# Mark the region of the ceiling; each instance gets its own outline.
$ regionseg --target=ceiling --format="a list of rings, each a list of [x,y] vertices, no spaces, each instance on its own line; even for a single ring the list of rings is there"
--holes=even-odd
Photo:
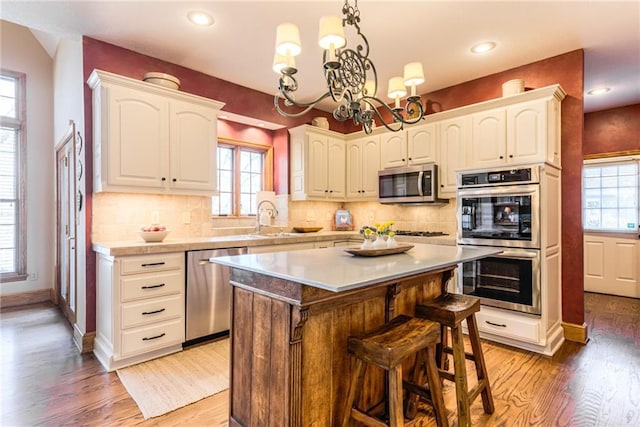
[[[578,49],[585,50],[585,91],[602,86],[612,88],[608,94],[598,97],[585,95],[585,111],[589,112],[640,103],[640,1],[395,1],[359,0],[361,29],[371,45],[371,56],[378,73],[378,96],[389,102],[385,95],[388,78],[402,74],[404,63],[421,61],[427,81],[417,88],[419,93],[425,93]],[[284,22],[296,23],[300,28],[303,51],[297,58],[299,88],[297,100],[310,100],[319,95],[325,86],[321,69],[322,50],[317,44],[318,19],[326,15],[340,15],[344,0],[268,1],[92,1],[29,1],[1,0],[0,19],[29,27],[52,56],[60,37],[78,38],[84,35],[190,68],[258,91],[273,94],[277,86],[277,76],[271,69],[277,25]],[[206,11],[216,22],[209,27],[197,27],[188,22],[186,15],[191,10]],[[498,47],[485,55],[471,54],[470,46],[485,40],[495,41]],[[324,103],[322,109],[331,111],[331,103]]]

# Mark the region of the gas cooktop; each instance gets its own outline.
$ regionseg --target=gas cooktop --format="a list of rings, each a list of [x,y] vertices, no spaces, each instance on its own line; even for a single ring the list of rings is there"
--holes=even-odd
[[[394,234],[401,236],[411,236],[428,237],[443,236],[447,236],[448,234],[443,232],[435,231],[423,231],[401,230],[397,230]]]

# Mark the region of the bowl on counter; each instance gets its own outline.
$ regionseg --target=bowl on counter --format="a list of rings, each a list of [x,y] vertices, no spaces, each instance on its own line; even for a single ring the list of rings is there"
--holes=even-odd
[[[158,242],[162,242],[170,232],[170,230],[165,230],[161,231],[137,231],[138,235],[147,243]]]

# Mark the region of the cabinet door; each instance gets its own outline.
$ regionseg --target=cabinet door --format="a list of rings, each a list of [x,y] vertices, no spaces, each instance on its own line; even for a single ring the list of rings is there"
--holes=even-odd
[[[378,172],[380,168],[380,160],[381,156],[380,143],[380,136],[367,136],[362,142],[362,153],[363,157],[362,164],[362,180],[361,193],[362,197],[369,199],[377,199],[378,195]]]
[[[381,163],[383,168],[390,168],[402,166],[406,166],[407,162],[407,134],[405,130],[401,132],[387,133],[381,135]]]
[[[326,171],[328,187],[329,192],[328,196],[333,199],[345,199],[346,178],[345,155],[345,143],[342,139],[328,137],[327,142],[328,151],[327,153],[328,167]]]
[[[438,163],[439,167],[439,196],[443,198],[450,198],[455,197],[457,187],[456,176],[456,171],[466,167],[466,152],[465,148],[467,139],[468,126],[466,124],[468,120],[464,117],[452,119],[440,123],[440,140],[439,159]]]
[[[547,134],[547,113],[546,100],[538,100],[538,101],[515,105],[507,108],[507,160],[521,163],[545,162],[545,156],[544,156]]]
[[[210,108],[180,101],[172,100],[170,106],[170,124],[171,128],[169,153],[171,168],[170,187],[175,188],[199,191],[213,192],[217,191],[216,178],[216,139],[217,131],[216,112]]]
[[[328,178],[328,138],[322,135],[318,135],[309,132],[307,136],[308,140],[307,152],[308,166],[306,173],[306,177],[308,181],[307,185],[308,197],[320,197],[325,198],[328,194],[329,189]]]
[[[109,86],[104,89],[106,94],[102,99],[103,104],[100,108],[108,110],[108,117],[102,117],[104,129],[100,136],[103,153],[107,153],[102,165],[107,167],[107,181],[109,185],[155,188],[163,188],[168,178],[168,122],[168,105],[166,100],[159,96],[128,88]]]
[[[363,155],[362,146],[363,140],[354,140],[346,143],[346,199],[360,199],[362,192],[362,179]]]
[[[438,124],[434,123],[410,129],[407,132],[407,155],[408,165],[415,165],[429,163],[435,163],[437,150],[436,150],[438,138],[437,132]]]
[[[472,166],[475,168],[487,167],[504,164],[506,161],[505,157],[506,141],[505,116],[505,109],[501,108],[478,113],[472,115]]]

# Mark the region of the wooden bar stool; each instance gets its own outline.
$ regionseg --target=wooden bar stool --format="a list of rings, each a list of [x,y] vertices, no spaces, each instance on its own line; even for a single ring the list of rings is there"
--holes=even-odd
[[[474,312],[480,311],[480,299],[466,295],[446,293],[434,300],[416,306],[416,316],[436,322],[441,325],[441,342],[436,351],[436,360],[438,361],[440,377],[455,382],[456,390],[458,418],[459,426],[471,426],[470,405],[480,393],[482,399],[484,412],[491,415],[494,411],[494,404]],[[470,391],[468,387],[465,359],[474,361],[477,374],[477,385]],[[472,350],[472,354],[465,352],[461,323],[466,318]],[[454,370],[453,374],[447,370],[446,354],[453,354]],[[448,347],[446,328],[451,328],[452,345]]]
[[[400,315],[378,329],[361,336],[348,338],[348,351],[355,359],[355,365],[350,384],[345,407],[342,426],[347,427],[352,419],[368,426],[384,426],[399,427],[404,426],[403,405],[403,388],[402,361],[415,353],[421,366],[416,365],[414,372],[414,379],[422,380],[421,367],[426,365],[426,372],[428,388],[409,382],[413,392],[418,392],[428,397],[433,406],[437,425],[440,427],[448,425],[438,371],[435,361],[435,346],[440,340],[440,328],[437,323],[424,319]],[[388,424],[357,408],[363,386],[365,370],[364,362],[379,366],[387,371],[388,381]]]

